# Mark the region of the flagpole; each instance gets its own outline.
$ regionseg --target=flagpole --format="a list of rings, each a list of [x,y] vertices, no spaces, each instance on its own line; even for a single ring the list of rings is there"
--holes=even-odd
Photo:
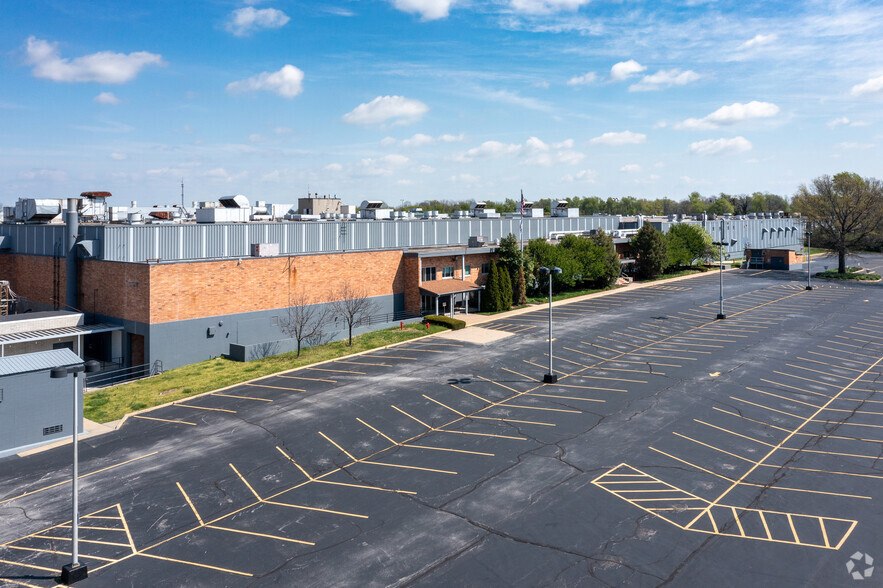
[[[522,269],[523,271],[523,230],[524,208],[524,201],[523,190],[521,190],[520,209],[520,233],[519,237],[520,249],[520,257]]]

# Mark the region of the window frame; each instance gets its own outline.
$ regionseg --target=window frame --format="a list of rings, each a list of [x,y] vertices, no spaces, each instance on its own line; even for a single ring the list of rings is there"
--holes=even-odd
[[[452,266],[445,266],[447,267],[442,267],[442,279],[453,279],[454,277],[454,267]]]

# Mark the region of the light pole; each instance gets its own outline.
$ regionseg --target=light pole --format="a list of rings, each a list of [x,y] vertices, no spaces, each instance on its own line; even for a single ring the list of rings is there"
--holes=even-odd
[[[716,245],[719,246],[719,274],[720,278],[719,283],[720,283],[719,296],[719,312],[716,317],[716,320],[726,319],[726,316],[723,311],[722,281],[723,259],[723,248],[725,245],[732,246],[738,242],[734,239],[732,239],[727,242],[721,241],[712,242],[712,245]]]
[[[811,225],[807,225],[805,232],[807,236],[807,284],[805,288],[807,290],[813,290],[813,286],[811,284],[811,236],[812,232],[811,230]]]
[[[558,379],[553,370],[553,357],[552,334],[552,276],[562,272],[561,268],[555,267],[549,268],[540,266],[539,271],[540,275],[549,275],[549,373],[543,375],[543,383],[556,383]]]
[[[72,435],[73,455],[72,500],[72,563],[63,566],[61,572],[61,582],[68,585],[87,578],[88,572],[86,564],[80,564],[78,549],[78,452],[79,408],[78,400],[80,387],[79,382],[81,372],[92,373],[101,369],[97,361],[89,361],[84,364],[79,364],[71,366],[53,368],[50,373],[50,377],[55,379],[65,378],[70,374],[74,374],[73,399],[73,431]]]

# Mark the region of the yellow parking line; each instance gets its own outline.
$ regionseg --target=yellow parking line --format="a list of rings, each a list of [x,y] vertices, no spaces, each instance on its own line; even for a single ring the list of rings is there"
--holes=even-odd
[[[150,417],[142,415],[131,415],[131,418],[134,418],[148,420],[158,421],[171,423],[184,424],[193,426],[197,426],[196,423],[189,422],[176,420],[165,419],[154,417]]]
[[[151,554],[142,552],[138,552],[137,555],[150,558],[177,563],[185,564],[208,569],[249,577],[253,577],[253,574],[215,566],[177,559]],[[219,529],[228,530],[228,529],[219,528]],[[253,533],[245,533],[248,534],[255,534]]]

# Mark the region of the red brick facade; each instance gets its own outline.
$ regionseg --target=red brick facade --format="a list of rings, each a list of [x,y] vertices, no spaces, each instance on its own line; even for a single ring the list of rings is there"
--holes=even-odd
[[[79,260],[78,310],[149,324],[288,307],[289,296],[305,291],[313,302],[331,301],[344,283],[349,282],[357,291],[371,297],[404,293],[406,309],[417,314],[420,310],[420,267],[437,267],[437,279],[442,279],[442,267],[453,266],[455,279],[462,279],[462,255],[449,254],[420,258],[396,250],[263,258],[250,258],[155,264],[112,262],[87,259]],[[13,291],[33,301],[52,305],[54,292],[53,263],[55,258],[16,254],[0,254],[0,280],[10,280]],[[482,284],[487,278],[480,271],[481,265],[495,258],[496,254],[482,253],[465,257],[472,270],[467,280]],[[59,258],[56,268],[61,271],[58,291],[63,303],[65,288],[65,261]]]

